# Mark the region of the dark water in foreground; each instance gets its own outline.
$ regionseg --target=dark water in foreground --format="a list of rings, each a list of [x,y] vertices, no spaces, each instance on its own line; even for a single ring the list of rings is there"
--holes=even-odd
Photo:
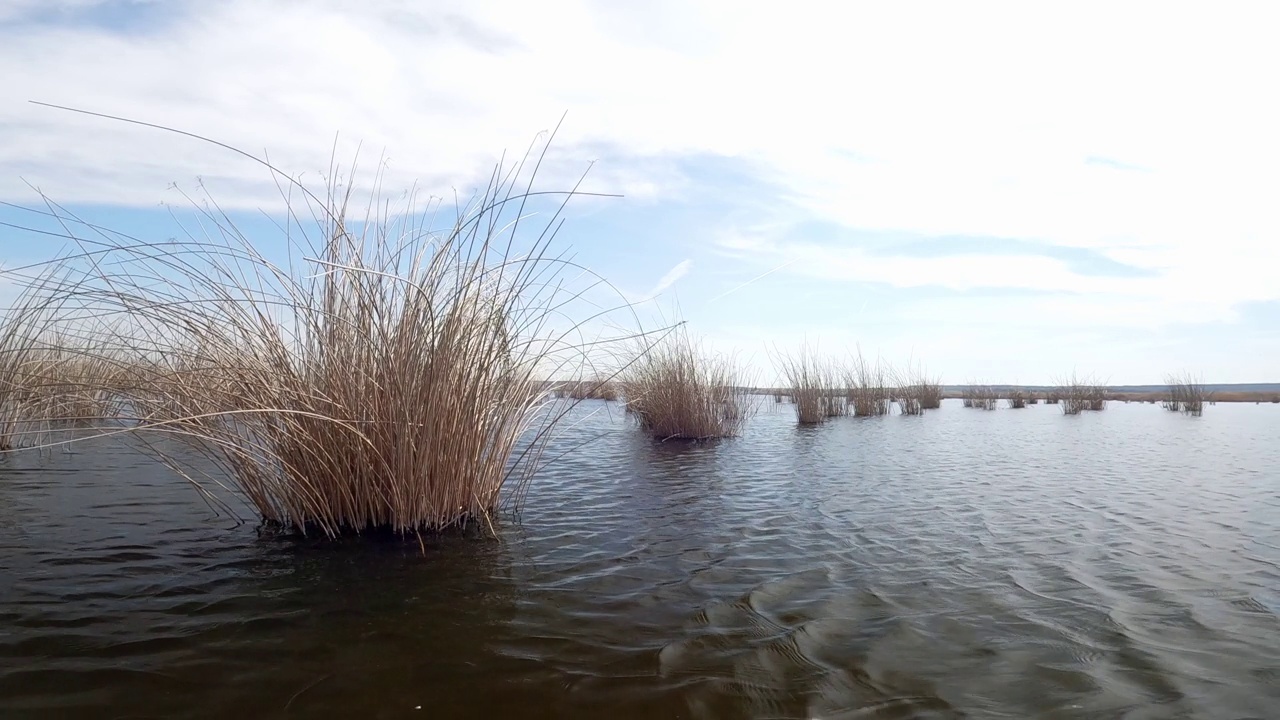
[[[789,412],[762,412],[742,439],[699,447],[655,446],[603,413],[582,430],[618,429],[540,477],[519,524],[507,522],[499,540],[452,538],[420,549],[384,543],[304,543],[268,538],[211,513],[188,486],[122,447],[82,446],[78,455],[0,458],[0,718],[372,718],[509,717],[1030,718],[1275,718],[1280,711],[1280,412],[1272,407],[1218,405],[1196,420],[1146,405],[1114,405],[1103,413],[1067,418],[1052,406],[984,413],[950,404],[925,418],[844,419],[817,429],[797,429]]]

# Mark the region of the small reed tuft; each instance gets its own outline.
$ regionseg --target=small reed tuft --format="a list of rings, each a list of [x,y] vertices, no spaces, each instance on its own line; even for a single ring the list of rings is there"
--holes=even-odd
[[[1203,384],[1189,373],[1184,375],[1170,375],[1165,378],[1168,386],[1168,394],[1162,405],[1165,409],[1194,416],[1202,415],[1205,400],[1207,396]]]
[[[1101,411],[1105,409],[1107,400],[1106,387],[1089,377],[1079,378],[1074,374],[1069,378],[1060,382],[1054,396],[1061,398],[1061,405],[1063,413],[1067,415],[1077,415],[1084,411]]]
[[[892,374],[878,359],[874,364],[867,361],[859,349],[853,360],[852,364],[844,373],[844,382],[846,389],[845,401],[848,413],[856,417],[874,417],[887,415],[892,407],[890,378]]]
[[[754,406],[741,378],[739,370],[731,359],[704,352],[681,326],[652,347],[644,347],[622,373],[622,382],[629,409],[641,429],[659,440],[702,440],[734,436],[740,433]]]
[[[1020,389],[1014,389],[1009,392],[1008,404],[1011,409],[1024,409],[1028,403],[1028,396],[1026,392]]]
[[[828,386],[830,375],[828,364],[818,356],[816,350],[804,345],[793,354],[779,355],[775,361],[780,367],[781,373],[787,381],[795,409],[798,423],[804,425],[820,424],[829,418],[828,411],[830,405],[831,391]]]
[[[894,392],[902,415],[915,416],[922,415],[924,410],[940,408],[942,398],[941,380],[929,377],[923,368],[914,369],[909,366],[895,377],[896,388]]]
[[[997,392],[989,386],[980,386],[972,383],[963,390],[962,398],[963,406],[967,408],[972,408],[986,410],[994,410],[998,408],[999,397]]]

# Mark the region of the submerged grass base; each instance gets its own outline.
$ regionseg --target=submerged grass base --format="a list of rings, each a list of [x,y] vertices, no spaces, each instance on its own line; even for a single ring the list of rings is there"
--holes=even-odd
[[[334,541],[360,543],[374,542],[394,546],[402,546],[422,548],[432,544],[451,539],[474,539],[493,538],[501,527],[504,513],[496,513],[489,517],[479,516],[465,518],[454,524],[444,528],[426,527],[406,529],[395,529],[387,525],[359,528],[344,526],[335,534],[328,534],[321,525],[308,524],[301,527],[276,521],[262,520],[255,526],[255,532],[260,538],[299,543],[305,545],[321,542],[326,543]]]

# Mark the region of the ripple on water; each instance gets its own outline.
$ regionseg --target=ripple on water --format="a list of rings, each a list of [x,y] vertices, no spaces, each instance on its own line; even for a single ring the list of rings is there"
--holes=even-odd
[[[796,428],[787,408],[763,411],[741,439],[696,445],[654,443],[630,431],[618,413],[587,416],[578,431],[603,437],[537,478],[517,523],[505,522],[499,539],[441,538],[427,548],[376,542],[327,543],[260,537],[252,526],[214,515],[193,491],[119,442],[74,455],[0,457],[0,717],[368,717],[1169,718],[1272,718],[1280,693],[1280,417],[1272,408],[1218,406],[1196,422],[1135,404],[1070,419],[1048,405],[1015,412],[969,413],[950,403],[923,418],[845,419],[816,428]]]

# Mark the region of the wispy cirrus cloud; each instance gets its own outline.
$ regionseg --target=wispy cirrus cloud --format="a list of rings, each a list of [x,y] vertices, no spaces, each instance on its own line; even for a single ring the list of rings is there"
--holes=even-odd
[[[688,273],[692,267],[692,260],[688,259],[684,259],[668,271],[648,293],[649,297],[654,297],[659,295],[671,287]]]
[[[650,288],[647,292],[641,292],[634,290],[635,282],[630,283],[632,289],[619,288],[619,293],[626,302],[638,305],[658,300],[684,277],[688,274],[693,265],[693,261],[687,258],[678,262],[663,274]]]

